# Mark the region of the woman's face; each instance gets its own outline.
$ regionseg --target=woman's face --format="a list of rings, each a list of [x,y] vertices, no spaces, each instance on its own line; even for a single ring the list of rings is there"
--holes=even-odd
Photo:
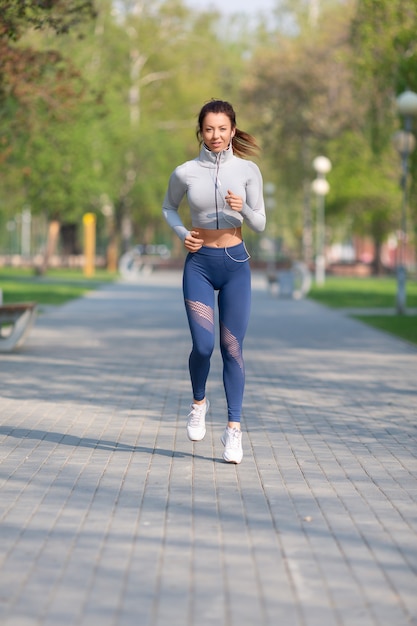
[[[207,147],[213,152],[218,153],[227,149],[236,130],[232,126],[229,117],[223,113],[208,113],[204,118],[201,131],[202,138]]]

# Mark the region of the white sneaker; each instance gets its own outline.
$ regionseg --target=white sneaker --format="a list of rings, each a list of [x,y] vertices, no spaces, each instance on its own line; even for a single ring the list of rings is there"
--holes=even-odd
[[[232,428],[226,427],[226,428],[221,438],[222,443],[225,447],[223,454],[223,458],[226,462],[238,464],[242,461],[243,456],[242,443],[242,432],[236,428]]]
[[[205,418],[210,406],[208,398],[204,404],[191,404],[191,410],[188,416],[187,429],[187,434],[188,438],[192,441],[199,441],[203,439],[206,433]]]

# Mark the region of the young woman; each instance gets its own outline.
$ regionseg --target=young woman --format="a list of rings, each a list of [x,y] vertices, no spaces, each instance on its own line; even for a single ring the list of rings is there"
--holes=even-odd
[[[198,117],[197,137],[200,143],[200,153],[198,157],[177,167],[171,175],[163,206],[163,214],[188,251],[184,266],[183,283],[184,300],[192,339],[192,349],[189,359],[189,367],[193,396],[186,432],[191,441],[201,441],[206,434],[205,419],[210,404],[206,396],[206,386],[214,344],[214,318],[215,292],[218,291],[218,301],[220,332],[220,345],[223,362],[223,379],[228,411],[227,425],[221,439],[225,447],[223,457],[226,462],[240,463],[243,456],[240,424],[245,378],[242,347],[249,319],[251,296],[250,256],[242,239],[242,222],[256,232],[263,232],[266,223],[262,186],[262,177],[256,164],[244,158],[259,152],[254,137],[237,128],[235,112],[229,102],[214,99],[203,106]],[[190,210],[191,230],[185,227],[178,213],[179,205],[186,194]]]

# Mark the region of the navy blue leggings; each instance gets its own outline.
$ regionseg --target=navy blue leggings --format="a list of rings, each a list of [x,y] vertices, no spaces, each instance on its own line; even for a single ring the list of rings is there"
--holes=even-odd
[[[249,319],[251,300],[251,277],[247,251],[243,243],[226,249],[222,248],[203,247],[197,252],[188,254],[185,262],[183,278],[183,289],[185,305],[192,338],[192,349],[189,359],[189,368],[194,400],[203,400],[206,392],[206,383],[210,368],[210,361],[215,342],[214,319],[215,291],[218,291],[218,300],[220,335],[220,346],[223,362],[223,380],[228,409],[228,421],[240,422],[245,380],[245,371],[242,350],[243,342]]]

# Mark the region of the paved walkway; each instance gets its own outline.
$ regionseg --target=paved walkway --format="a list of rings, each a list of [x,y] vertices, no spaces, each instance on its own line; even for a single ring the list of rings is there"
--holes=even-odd
[[[40,316],[22,351],[0,356],[0,435],[1,447],[0,504],[0,623],[4,626],[403,626],[417,623],[417,394],[417,348],[309,301],[285,301],[270,297],[263,282],[255,281],[252,319],[246,342],[247,382],[244,415],[244,458],[240,467],[222,463],[220,437],[226,416],[218,351],[213,360],[208,391],[212,406],[206,440],[194,445],[187,440],[184,427],[190,399],[187,365],[189,338],[181,299],[179,274],[155,274],[136,285],[114,284]]]

